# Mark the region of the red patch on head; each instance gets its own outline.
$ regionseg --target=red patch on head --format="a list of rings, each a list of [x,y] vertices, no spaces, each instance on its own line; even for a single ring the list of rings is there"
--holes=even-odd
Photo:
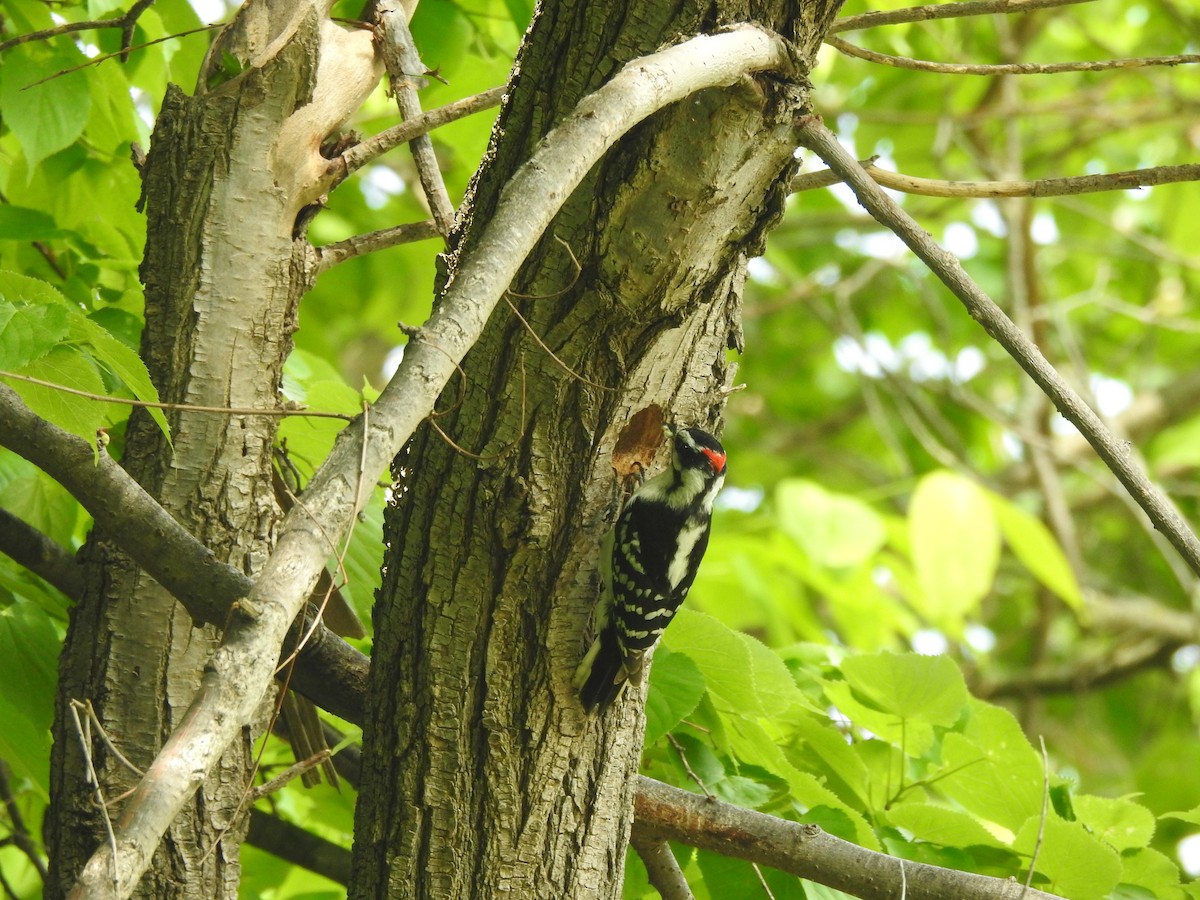
[[[716,474],[720,474],[724,471],[726,463],[726,454],[721,452],[706,448],[700,447],[701,452],[709,459],[711,467]]]

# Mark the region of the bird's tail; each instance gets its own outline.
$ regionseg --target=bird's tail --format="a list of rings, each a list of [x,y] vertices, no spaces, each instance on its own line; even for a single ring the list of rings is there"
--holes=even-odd
[[[624,655],[617,640],[614,628],[611,624],[601,630],[576,671],[575,684],[579,689],[582,704],[587,711],[603,710],[616,698],[625,684]]]

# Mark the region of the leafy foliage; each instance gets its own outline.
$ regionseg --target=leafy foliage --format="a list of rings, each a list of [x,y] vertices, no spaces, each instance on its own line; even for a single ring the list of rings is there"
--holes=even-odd
[[[1196,584],[1020,374],[932,278],[838,188],[797,194],[748,284],[741,393],[731,396],[724,439],[731,453],[732,478],[692,600],[670,629],[650,674],[644,771],[651,776],[801,822],[898,857],[1021,879],[1071,898],[1200,896],[1181,872],[1180,841],[1200,834],[1200,669],[1195,646],[1145,622],[1106,629],[1103,613],[1134,598],[1162,612],[1190,613]],[[127,399],[157,399],[137,354],[144,305],[136,271],[145,238],[129,144],[143,144],[168,81],[191,87],[210,38],[204,32],[148,43],[204,24],[185,0],[160,0],[138,18],[133,55],[58,75],[121,47],[114,28],[12,47],[0,59],[0,370],[111,398],[105,403],[5,377],[41,415],[90,440],[102,426],[120,440]],[[1031,201],[903,196],[905,208],[954,251],[1068,375],[1117,421],[1191,521],[1200,517],[1193,485],[1200,421],[1194,352],[1200,286],[1195,183]],[[913,176],[967,180],[1068,176],[1184,162],[1194,155],[1198,95],[1185,67],[1000,79],[901,71],[826,52],[814,79],[814,105],[859,153]],[[304,303],[284,394],[313,409],[355,414],[402,343],[395,320],[419,322],[429,311],[437,248],[427,243],[391,248],[330,269]],[[879,52],[952,62],[1051,61],[1181,53],[1200,36],[1200,19],[1183,3],[1111,9],[1076,6],[1029,15],[889,25],[843,36]],[[48,733],[57,655],[69,600],[4,557],[0,562],[0,756],[13,771],[18,802],[35,835],[47,794]],[[412,25],[424,60],[450,83],[431,80],[421,99],[427,108],[503,83],[532,4],[519,0],[424,1]],[[310,229],[319,244],[425,217],[407,156],[396,152],[337,190]],[[2,506],[72,551],[83,542],[91,521],[59,486],[9,451],[0,451]],[[272,797],[273,812],[348,847],[354,794],[289,788]],[[477,115],[434,136],[451,195],[460,199],[487,143],[491,117]],[[245,896],[338,896],[333,884],[247,848]],[[366,621],[378,573],[381,495],[352,540],[345,563],[346,590]],[[676,847],[698,897],[744,896],[759,883],[747,863]],[[340,422],[295,418],[282,426],[289,457],[304,478],[328,451]],[[0,39],[56,24],[45,2],[6,0]],[[34,871],[12,845],[0,847],[0,869],[20,896],[37,895]],[[367,134],[392,124],[395,108],[380,90],[352,125]],[[775,897],[836,897],[835,891],[764,872]],[[118,3],[57,3],[52,11],[67,22],[115,13]],[[630,856],[626,896],[649,895],[644,868]],[[1122,668],[1125,651],[1149,643],[1148,663]],[[264,769],[287,764],[272,742]]]

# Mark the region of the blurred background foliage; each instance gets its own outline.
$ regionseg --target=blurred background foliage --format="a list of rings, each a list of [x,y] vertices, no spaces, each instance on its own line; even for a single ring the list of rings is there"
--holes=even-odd
[[[750,273],[744,307],[745,344],[723,431],[731,470],[702,572],[652,671],[644,772],[776,815],[813,822],[846,839],[905,858],[1023,879],[1036,852],[1034,885],[1074,898],[1200,897],[1192,878],[1200,871],[1200,648],[1196,641],[1197,581],[1060,416],[918,261],[839,187],[798,192]],[[143,302],[137,274],[145,232],[130,142],[145,146],[168,81],[191,90],[214,23],[230,15],[222,1],[160,0],[139,16],[130,57],[76,68],[120,49],[118,29],[93,30],[5,49],[0,67],[0,368],[119,398],[144,395],[122,351],[137,348]],[[895,195],[1013,317],[1138,454],[1192,523],[1200,520],[1194,470],[1200,462],[1200,314],[1200,185],[1186,182],[1145,189],[1016,200]],[[1190,163],[1200,144],[1200,76],[1189,66],[1009,76],[912,71],[851,58],[826,47],[813,77],[813,107],[860,157],[911,176],[956,181],[1040,179]],[[395,323],[420,323],[430,310],[437,242],[422,241],[352,259],[327,271],[304,302],[284,393],[312,408],[353,412],[384,383],[404,340]],[[1181,54],[1200,48],[1200,12],[1176,0],[1098,0],[1019,16],[985,16],[849,30],[838,37],[883,54],[953,63],[1056,62]],[[0,837],[14,831],[13,808],[36,842],[48,792],[47,762],[55,664],[70,599],[0,556],[0,771],[11,814],[0,818]],[[429,109],[503,83],[533,5],[527,0],[422,0],[412,27],[431,77],[421,101]],[[379,159],[333,193],[309,230],[316,245],[428,217],[406,150]],[[11,452],[0,451],[1,506],[71,550],[81,546],[91,521],[61,488]],[[285,788],[258,805],[346,847],[351,842],[353,789]],[[244,897],[340,897],[338,884],[247,846]],[[440,129],[433,141],[452,197],[460,200],[489,140],[494,111]],[[0,40],[63,23],[122,15],[121,0],[53,3],[5,0]],[[85,435],[107,425],[118,453],[125,406],[80,400],[11,380],[39,412]],[[764,888],[747,864],[677,847],[698,897],[752,896]],[[382,493],[353,540],[346,591],[367,623],[378,574]],[[319,419],[290,419],[281,433],[302,473],[319,463],[337,427]],[[38,896],[38,873],[12,842],[0,845],[0,871],[9,896]],[[350,125],[368,135],[395,123],[395,106],[380,88]],[[764,871],[774,897],[837,897],[837,892]],[[649,895],[643,868],[629,855],[626,896]],[[264,748],[264,778],[291,763],[274,738]],[[849,0],[843,15],[904,6],[895,0]],[[354,18],[362,4],[344,2],[334,13]]]

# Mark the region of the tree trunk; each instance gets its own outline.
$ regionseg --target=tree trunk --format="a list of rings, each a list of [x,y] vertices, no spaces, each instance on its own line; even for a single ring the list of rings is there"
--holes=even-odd
[[[584,715],[571,683],[597,592],[595,572],[599,540],[617,513],[620,486],[611,469],[613,444],[636,412],[661,408],[669,420],[714,427],[733,377],[726,350],[740,345],[738,312],[745,267],[778,217],[794,162],[793,119],[805,107],[804,87],[763,78],[696,95],[654,116],[621,142],[573,194],[523,269],[511,298],[528,324],[502,303],[435,414],[396,463],[397,500],[387,519],[385,579],[379,598],[364,744],[364,783],[357,818],[352,897],[605,897],[619,894],[643,722],[638,696],[602,718]],[[671,4],[630,2],[624,4],[544,3],[525,41],[489,157],[465,204],[456,246],[467,247],[489,220],[501,187],[546,131],[625,62],[689,35],[752,20],[794,40],[800,64],[806,70],[839,2]]]
[[[165,401],[213,407],[275,410],[283,362],[291,348],[298,300],[312,284],[311,250],[296,226],[305,197],[298,178],[334,124],[350,113],[377,78],[367,33],[337,45],[358,75],[345,79],[340,109],[319,92],[318,65],[331,40],[326,3],[255,3],[217,39],[195,97],[171,87],[155,126],[143,185],[149,233],[141,273],[146,295],[146,323],[141,352]],[[148,766],[194,696],[201,674],[219,639],[218,627],[195,627],[184,607],[96,531],[86,551],[90,573],[85,595],[73,610],[60,667],[48,836],[53,865],[46,895],[63,896],[105,834],[69,702],[89,699],[110,741],[140,769]],[[173,516],[219,557],[252,576],[269,552],[278,515],[270,474],[276,417],[180,412],[169,414],[173,439],[169,445],[148,416],[134,415],[125,438],[123,465]],[[247,729],[172,826],[135,894],[144,897],[236,897],[255,733]],[[107,748],[93,727],[88,749],[114,824],[121,813],[120,797],[139,781]]]

